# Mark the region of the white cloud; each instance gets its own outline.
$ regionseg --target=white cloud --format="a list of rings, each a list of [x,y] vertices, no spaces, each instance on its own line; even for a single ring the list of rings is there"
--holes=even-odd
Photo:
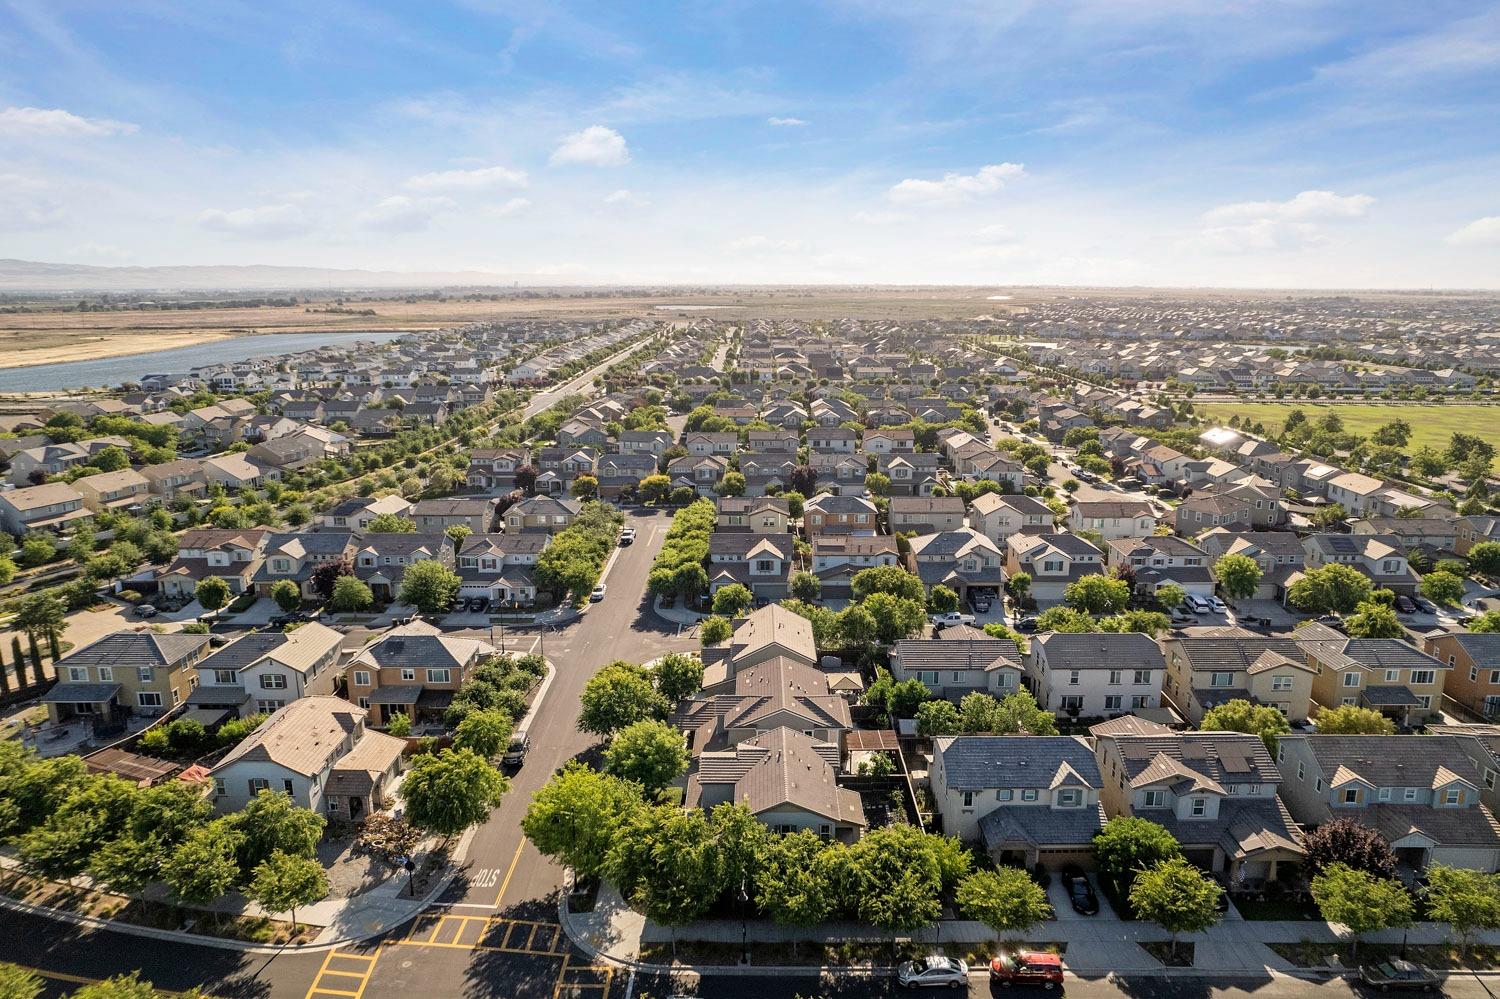
[[[861,211],[854,212],[850,219],[857,223],[872,225],[892,225],[906,221],[911,217],[904,213],[884,211]]]
[[[793,117],[773,117],[767,118],[767,124],[773,127],[800,127],[808,125],[809,121]]]
[[[395,195],[386,198],[371,208],[358,214],[355,220],[357,224],[365,228],[388,232],[413,232],[425,229],[436,216],[457,207],[454,201],[445,197],[413,198],[403,195]]]
[[[274,239],[303,234],[311,229],[311,222],[297,205],[289,204],[274,204],[232,210],[210,209],[204,211],[197,217],[197,224],[203,229],[254,239]]]
[[[1449,244],[1457,246],[1500,246],[1500,216],[1486,216],[1471,222],[1452,233],[1444,240]]]
[[[0,110],[0,135],[32,135],[48,137],[79,138],[99,137],[138,131],[138,125],[106,119],[86,118],[61,109],[51,109],[11,106]]]
[[[763,235],[752,235],[734,240],[726,244],[726,249],[732,252],[749,253],[782,253],[800,250],[802,246],[800,242],[793,240],[776,240]]]
[[[1005,225],[996,223],[984,226],[975,231],[975,237],[980,241],[993,244],[1005,244],[1017,242],[1019,238],[1015,232]]]
[[[907,178],[897,183],[888,192],[891,200],[900,203],[937,203],[964,200],[997,192],[1009,182],[1025,175],[1024,165],[1007,162],[983,166],[976,174],[947,173],[937,180]]]
[[[646,197],[628,189],[617,189],[604,196],[603,203],[610,205],[619,205],[635,207],[644,207],[650,205],[650,200]]]
[[[616,130],[600,125],[593,125],[566,137],[552,154],[549,162],[554,165],[577,164],[595,166],[620,166],[630,161],[630,155],[625,138]]]
[[[0,174],[0,232],[52,228],[66,221],[66,213],[60,204],[42,194],[48,185],[31,177],[15,174]]]
[[[526,172],[499,166],[468,170],[452,170],[428,173],[410,177],[404,185],[411,190],[428,192],[437,191],[457,192],[491,190],[497,188],[518,188],[526,186],[528,178]]]
[[[1342,195],[1322,190],[1307,190],[1286,201],[1255,201],[1228,204],[1211,209],[1203,215],[1206,222],[1221,224],[1267,220],[1280,221],[1315,221],[1356,218],[1364,216],[1376,199],[1366,194]]]
[[[524,197],[514,197],[499,205],[491,206],[485,210],[485,214],[494,217],[509,217],[521,214],[532,205],[531,200]]]

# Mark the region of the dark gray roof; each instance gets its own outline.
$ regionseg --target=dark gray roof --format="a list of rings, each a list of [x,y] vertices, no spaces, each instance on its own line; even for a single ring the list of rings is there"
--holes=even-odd
[[[1355,663],[1370,669],[1447,669],[1446,664],[1422,652],[1414,646],[1400,639],[1372,638],[1308,643],[1309,650],[1326,665],[1337,666]]]
[[[362,652],[360,658],[381,667],[413,667],[460,668],[464,664],[446,646],[440,636],[433,635],[393,634],[373,643]]]
[[[1102,783],[1095,755],[1081,738],[1066,736],[1004,736],[966,735],[934,739],[934,751],[941,754],[947,787],[957,790],[979,790],[991,788],[1051,788],[1058,779],[1059,771],[1066,763],[1088,786],[1098,789]]]
[[[217,669],[232,669],[238,671],[289,641],[289,634],[278,632],[260,632],[246,635],[227,645],[200,662],[199,667],[200,671],[209,671]]]
[[[950,640],[944,638],[905,640],[897,642],[891,649],[891,658],[899,660],[903,668],[909,670],[934,670],[976,668],[984,669],[999,668],[1006,665],[1021,668],[1022,662],[1016,644],[1008,639],[987,638]]]
[[[1012,849],[1021,844],[1038,847],[1090,845],[1106,819],[1102,805],[1087,806],[1076,808],[1053,808],[1046,805],[1005,805],[1001,804],[979,821],[979,833],[987,851]]]
[[[1152,767],[1155,760],[1162,755],[1190,770],[1221,784],[1256,783],[1280,783],[1280,773],[1264,743],[1258,736],[1232,732],[1187,732],[1164,735],[1122,736],[1117,739],[1127,780],[1133,780]],[[1158,767],[1163,778],[1172,777],[1172,770]]]
[[[1049,669],[1164,669],[1165,661],[1160,648],[1154,640],[1147,635],[1136,633],[1089,632],[1085,633],[1046,633],[1033,638],[1033,644],[1044,650]]]
[[[121,690],[121,683],[77,683],[65,682],[56,684],[40,698],[42,703],[101,703],[109,701]]]
[[[1305,657],[1297,642],[1289,638],[1255,637],[1219,637],[1186,636],[1172,639],[1172,646],[1181,652],[1191,669],[1209,671],[1246,671],[1267,650],[1301,662]]]
[[[1331,775],[1342,765],[1375,786],[1432,788],[1438,768],[1444,768],[1476,786],[1482,786],[1481,778],[1457,737],[1441,735],[1332,735],[1311,734],[1294,738],[1303,738],[1325,775]]]
[[[1500,633],[1471,633],[1465,632],[1442,636],[1452,639],[1476,661],[1482,663],[1500,660]]]
[[[209,644],[207,636],[172,634],[160,634],[149,632],[115,632],[65,656],[57,665],[59,674],[71,666],[101,666],[131,668],[147,666],[166,666],[177,662]]]
[[[1195,818],[1178,819],[1170,809],[1142,811],[1136,815],[1163,826],[1184,846],[1219,845],[1232,857],[1243,857],[1254,849],[1258,841],[1263,846],[1276,845],[1265,841],[1265,833],[1300,847],[1301,835],[1279,797],[1259,798],[1233,796],[1220,799],[1218,817],[1213,819]]]
[[[1363,690],[1361,696],[1367,705],[1377,707],[1413,707],[1421,704],[1420,699],[1404,685],[1383,685],[1367,687]]]
[[[374,704],[416,704],[421,695],[424,688],[416,685],[381,686],[368,695],[368,702]]]
[[[890,497],[890,513],[937,513],[962,515],[965,510],[965,501],[960,497],[955,496],[943,497],[933,496],[929,497]]]

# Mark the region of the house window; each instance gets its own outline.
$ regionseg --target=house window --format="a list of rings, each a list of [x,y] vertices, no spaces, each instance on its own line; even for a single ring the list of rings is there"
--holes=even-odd
[[[1207,798],[1192,798],[1191,807],[1191,815],[1195,817],[1201,817],[1206,815],[1207,809]]]
[[[1357,672],[1351,671],[1344,674],[1342,684],[1345,687],[1359,687],[1361,680],[1361,674]]]
[[[1317,792],[1322,792],[1324,783],[1320,777],[1315,782],[1315,788]]]
[[[1411,670],[1410,681],[1412,685],[1425,685],[1435,683],[1436,674],[1434,670]]]
[[[248,782],[249,793],[253,797],[262,791],[269,789],[269,780],[262,778],[251,778]]]
[[[88,669],[85,667],[68,667],[69,679],[74,682],[87,682],[89,678]]]
[[[1292,689],[1293,679],[1290,675],[1280,675],[1272,677],[1272,691],[1288,691]]]
[[[1261,784],[1249,784],[1248,793],[1252,795],[1256,795],[1260,793],[1261,788]]]
[[[1012,789],[1001,789],[997,791],[997,800],[1007,802],[1013,800],[1014,794]]]
[[[1213,672],[1210,678],[1210,687],[1227,687],[1232,686],[1233,674],[1229,672]]]
[[[1385,678],[1385,682],[1392,683],[1399,681],[1400,673],[1400,669],[1387,669],[1384,674]]]
[[[1122,697],[1119,695],[1110,695],[1105,697],[1104,702],[1104,707],[1106,711],[1117,711],[1122,710]]]
[[[367,671],[354,671],[354,684],[357,686],[369,686],[371,682],[371,674]]]
[[[1150,695],[1134,695],[1132,698],[1132,709],[1140,709],[1153,707],[1151,703],[1152,699]]]
[[[1082,707],[1083,699],[1081,695],[1069,695],[1061,698],[1061,706],[1063,710],[1075,712],[1080,711]]]
[[[1357,788],[1345,789],[1342,793],[1342,799],[1345,804],[1354,804],[1359,802],[1360,798],[1360,793]]]
[[[973,792],[967,790],[962,792],[962,806],[965,808],[971,808],[973,804],[974,796]]]
[[[767,559],[759,559],[756,563],[756,572],[769,573],[774,571],[774,561]]]
[[[138,677],[140,682],[151,682],[154,678],[154,669],[151,667],[138,667]]]
[[[1297,768],[1297,776],[1299,780],[1305,779],[1305,768],[1303,763],[1299,761]]]
[[[1078,789],[1062,789],[1058,792],[1056,804],[1060,807],[1076,807],[1081,804],[1081,791]]]
[[[1495,670],[1491,670],[1489,674],[1489,683],[1492,685],[1500,685],[1500,669]]]
[[[1378,789],[1377,795],[1378,801],[1389,801],[1391,797],[1391,789],[1388,787],[1382,787]]]
[[[161,693],[152,691],[140,691],[137,695],[139,706],[144,708],[149,707],[158,707],[162,706],[162,697]]]
[[[294,795],[294,785],[292,779],[288,778],[283,778],[283,787],[284,791],[289,798]]]
[[[1111,685],[1120,685],[1122,681],[1122,671],[1116,670],[1110,670],[1108,682]]]
[[[224,796],[228,792],[223,778],[214,778],[214,792],[215,796],[220,797]]]
[[[1417,789],[1409,787],[1404,789],[1404,800],[1409,801],[1415,801],[1417,798]]]
[[[1069,685],[1079,685],[1080,681],[1080,670],[1071,670],[1069,676]]]
[[[1472,682],[1477,682],[1478,672],[1478,666],[1471,666],[1469,673],[1469,680]],[[1450,656],[1450,666],[1453,665],[1452,661],[1453,657]]]
[[[221,685],[232,685],[236,683],[237,677],[236,671],[228,669],[217,669],[213,671],[215,683]]]
[[[1146,670],[1134,670],[1133,685],[1149,685],[1152,681],[1152,671],[1148,669]]]
[[[427,683],[447,683],[451,682],[451,670],[447,669],[427,669]]]
[[[1166,796],[1164,791],[1158,790],[1149,790],[1144,792],[1143,801],[1143,807],[1150,808],[1160,808],[1166,806]]]
[[[1458,804],[1461,802],[1462,793],[1460,789],[1454,788],[1450,788],[1445,791],[1444,796],[1444,802],[1449,805]]]
[[[415,668],[406,667],[401,669],[401,679],[404,681],[415,681],[416,677],[416,673]]]
[[[359,697],[357,701],[358,706],[363,709],[369,709],[369,697]]]
[[[1022,789],[1021,800],[1026,801],[1036,801],[1038,797],[1038,793],[1036,789]]]
[[[111,682],[113,679],[113,668],[102,666],[98,668],[98,677],[101,682]]]
[[[271,714],[284,707],[286,702],[274,699],[257,699],[256,704],[256,709],[258,713],[265,714]]]
[[[263,689],[286,689],[287,685],[287,679],[284,675],[278,674],[263,674],[260,678],[260,684]]]

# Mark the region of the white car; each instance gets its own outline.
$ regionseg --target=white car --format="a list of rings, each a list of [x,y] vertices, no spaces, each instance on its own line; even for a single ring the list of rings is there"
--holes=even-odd
[[[1228,614],[1228,608],[1221,598],[1215,595],[1205,597],[1213,613]]]
[[[967,989],[969,968],[966,962],[941,956],[929,956],[923,962],[907,961],[898,967],[897,978],[900,985],[907,988],[940,987]]]
[[[600,582],[592,591],[589,598],[590,602],[598,602],[603,600],[606,594],[606,584]]]
[[[959,611],[955,611],[942,614],[931,615],[930,620],[934,627],[940,630],[949,626],[964,625],[972,625],[976,622],[974,615],[963,613]]]
[[[1204,598],[1195,594],[1187,594],[1184,599],[1184,606],[1193,613],[1199,615],[1204,615],[1209,613],[1212,608],[1210,603]]]
[[[627,527],[622,530],[619,536],[618,541],[619,546],[628,546],[632,544],[636,536],[635,528],[631,527]]]

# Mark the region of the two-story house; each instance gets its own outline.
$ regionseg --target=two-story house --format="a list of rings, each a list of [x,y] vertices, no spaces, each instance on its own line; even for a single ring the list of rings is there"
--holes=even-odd
[[[966,527],[955,530],[912,537],[905,559],[906,570],[918,576],[928,588],[943,584],[954,591],[962,601],[972,602],[981,599],[997,600],[1005,583],[1004,556],[995,543],[975,530]]]
[[[909,639],[896,642],[889,650],[890,671],[895,680],[917,679],[935,696],[958,702],[968,694],[978,692],[1004,697],[1020,691],[1024,668],[1023,658],[1013,640],[992,638],[973,628],[955,627],[940,631],[932,639]]]
[[[1132,815],[1164,826],[1180,843],[1185,859],[1208,871],[1225,876],[1232,887],[1257,887],[1276,880],[1306,857],[1301,834],[1278,793],[1286,794],[1286,783],[1262,740],[1256,735],[1224,732],[1198,732],[1159,734],[1105,734],[1096,729],[1095,751],[1103,781],[1102,800],[1109,817]]]
[[[708,572],[711,594],[735,582],[743,585],[756,596],[771,600],[781,599],[787,595],[790,576],[796,565],[794,538],[789,534],[715,534],[710,535]]]
[[[700,496],[710,496],[714,494],[716,484],[730,468],[727,458],[717,454],[690,454],[668,462],[667,472],[674,488],[685,486],[694,489]],[[747,480],[747,493],[751,487],[751,472],[745,470],[742,458],[741,469]],[[757,495],[765,495],[765,485],[761,483]],[[778,479],[784,487],[785,482]]]
[[[288,533],[269,533],[265,536],[262,550],[264,556],[250,581],[256,593],[268,597],[276,583],[285,579],[297,584],[304,599],[316,599],[320,596],[313,585],[313,576],[319,566],[351,559],[356,546],[355,535],[346,531],[304,531]]]
[[[1151,595],[1165,585],[1177,585],[1187,593],[1205,596],[1214,594],[1215,581],[1210,571],[1208,553],[1188,541],[1174,536],[1152,536],[1148,537],[1110,540],[1106,545],[1106,565],[1117,572],[1130,574],[1136,594]]]
[[[1457,631],[1446,632],[1434,631],[1424,636],[1423,649],[1429,655],[1448,666],[1444,682],[1443,693],[1471,711],[1489,718],[1500,716],[1500,634]]]
[[[190,695],[198,679],[194,668],[209,648],[207,635],[158,634],[150,631],[118,631],[71,652],[54,664],[58,683],[40,698],[53,725],[79,717],[96,720],[99,725],[112,724],[129,715],[156,717],[179,705]]]
[[[785,534],[792,530],[789,501],[782,497],[753,497],[732,496],[717,498],[716,531],[730,533]]]
[[[872,501],[861,496],[821,493],[809,499],[804,503],[803,524],[805,534],[811,539],[822,535],[853,534],[875,534],[878,529],[878,510]]]
[[[537,591],[534,572],[540,554],[551,540],[551,535],[540,532],[523,532],[516,534],[481,534],[468,536],[460,544],[456,560],[456,570],[461,579],[459,596],[466,599],[482,598],[501,606],[528,606],[535,602]]]
[[[1448,665],[1401,639],[1351,639],[1318,625],[1307,625],[1297,633],[1299,644],[1316,670],[1311,697],[1321,709],[1353,704],[1377,710],[1400,725],[1408,726],[1439,717]]]
[[[1063,599],[1067,586],[1086,576],[1104,573],[1103,553],[1089,541],[1075,534],[1053,533],[1032,534],[1018,533],[1008,536],[1005,542],[1005,572],[1008,577],[1024,571],[1032,580],[1028,592],[1031,598],[1041,605],[1059,602]]]
[[[852,595],[852,579],[855,574],[868,568],[899,564],[897,540],[885,535],[823,534],[812,537],[812,572],[821,582],[820,596],[825,600],[850,599]]]
[[[959,530],[965,527],[965,502],[958,496],[892,496],[889,501],[888,520],[891,533],[931,534]]]
[[[470,452],[469,465],[466,475],[467,484],[470,489],[494,493],[506,492],[515,487],[517,470],[530,465],[529,456],[524,450],[517,448],[476,448]]]
[[[1074,504],[1069,514],[1069,525],[1074,532],[1086,530],[1097,532],[1106,541],[1118,539],[1150,537],[1154,534],[1158,521],[1152,506],[1144,501],[1123,500],[1119,501],[1079,501]]]
[[[214,807],[222,812],[236,811],[262,792],[285,794],[298,806],[352,822],[388,806],[395,782],[402,769],[406,741],[366,729],[365,712],[337,697],[315,696],[296,700],[276,712],[211,769]]]
[[[419,620],[393,628],[376,638],[353,657],[345,668],[349,695],[367,713],[371,724],[386,725],[398,713],[406,714],[413,722],[423,719],[439,720],[473,667],[496,651],[488,643],[474,639],[447,636],[436,626]]]
[[[413,504],[408,515],[416,524],[418,531],[424,533],[441,533],[454,526],[467,527],[473,534],[481,534],[490,531],[494,518],[495,500],[482,497],[456,497],[446,498],[423,499]]]
[[[876,470],[890,480],[890,496],[910,496],[923,497],[932,496],[936,488],[942,484],[940,458],[938,454],[930,452],[893,452],[876,454]]]
[[[1019,494],[984,493],[976,497],[969,505],[968,516],[969,525],[1000,546],[1013,534],[1022,533],[1035,534],[1048,533],[1053,530],[1054,514],[1048,506],[1036,498]]]
[[[1279,737],[1277,752],[1283,778],[1282,793],[1293,817],[1305,826],[1316,826],[1335,818],[1350,818],[1379,832],[1389,842],[1400,864],[1416,872],[1435,862],[1488,872],[1500,870],[1500,824],[1481,799],[1483,779],[1457,736],[1320,735],[1294,732]]]
[[[1310,535],[1303,539],[1307,568],[1315,568],[1335,563],[1349,566],[1370,578],[1375,587],[1390,589],[1397,594],[1414,595],[1420,584],[1420,577],[1411,567],[1404,549],[1397,538],[1388,536],[1325,533]],[[1295,581],[1295,577],[1289,580],[1288,586]]]
[[[1031,868],[1039,864],[1052,870],[1066,865],[1093,866],[1092,842],[1105,820],[1100,798],[1102,779],[1095,757],[1084,738],[1069,736],[1013,736],[963,735],[935,737],[929,776],[937,809],[943,820],[943,831],[966,842],[978,842],[996,863]]]
[[[365,532],[372,521],[381,516],[389,516],[409,518],[412,503],[397,493],[381,497],[349,497],[341,500],[322,515],[323,527],[337,531]]]
[[[1178,712],[1196,726],[1208,710],[1233,700],[1243,700],[1276,707],[1294,724],[1308,719],[1316,667],[1310,664],[1299,643],[1289,637],[1268,637],[1237,629],[1224,629],[1210,635],[1170,635],[1163,642],[1167,673],[1162,690]]]
[[[354,574],[369,586],[376,601],[385,604],[397,598],[406,567],[426,559],[437,559],[450,568],[454,565],[453,545],[443,534],[397,533],[367,533],[357,540],[353,558]]]
[[[264,558],[264,544],[269,531],[257,528],[244,530],[220,529],[197,529],[185,532],[180,538],[177,557],[158,576],[159,590],[166,596],[185,599],[192,598],[198,582],[208,578],[222,579],[234,594],[242,593],[253,586],[252,581]]]
[[[199,497],[206,493],[207,483],[201,460],[183,458],[144,467],[139,471],[147,480],[149,492],[167,503],[181,496]]]
[[[48,531],[60,533],[66,530],[68,525],[91,516],[91,511],[85,508],[83,495],[72,486],[61,482],[57,482],[0,492],[0,525],[11,535],[19,537],[31,531]]]
[[[1046,633],[1033,638],[1025,663],[1025,678],[1039,706],[1061,717],[1109,717],[1124,713],[1152,713],[1161,706],[1161,691],[1166,666],[1161,649],[1151,637],[1137,633]]]
[[[568,497],[534,496],[525,498],[509,507],[503,515],[505,533],[513,533],[538,531],[556,534],[569,527],[582,508],[582,501]],[[473,533],[487,533],[482,530]]]
[[[79,478],[72,484],[84,498],[84,505],[94,513],[137,509],[145,503],[149,495],[149,481],[139,472],[129,468],[111,472],[104,472]]]
[[[1290,580],[1306,566],[1306,552],[1300,539],[1292,532],[1258,532],[1212,529],[1197,537],[1196,544],[1208,555],[1210,567],[1225,555],[1233,554],[1248,557],[1260,567],[1262,575],[1254,595],[1254,599],[1283,599]]]
[[[269,631],[247,634],[197,662],[198,684],[187,699],[190,706],[203,709],[231,711],[240,716],[271,713],[302,697],[332,695],[336,688],[342,633],[313,621],[290,632]]]

